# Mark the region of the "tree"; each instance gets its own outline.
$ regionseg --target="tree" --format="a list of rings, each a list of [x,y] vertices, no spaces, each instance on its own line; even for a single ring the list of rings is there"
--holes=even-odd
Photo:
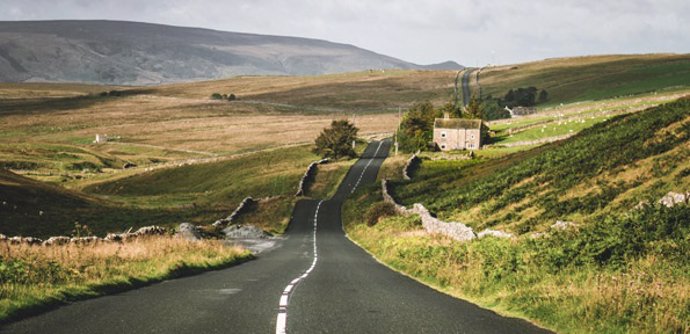
[[[211,96],[211,99],[216,100],[221,100],[223,98],[221,94],[217,93],[213,93]]]
[[[233,101],[237,99],[236,95],[233,93],[232,93],[228,95],[227,100],[229,101]]]
[[[440,108],[439,111],[442,114],[448,113],[451,117],[456,118],[460,118],[464,115],[462,115],[462,110],[461,108],[457,108],[452,102],[448,102]]]
[[[415,104],[405,115],[402,121],[399,136],[399,143],[402,150],[412,152],[419,150],[424,150],[428,149],[433,135],[433,127],[435,119],[443,115],[441,110],[435,110],[432,104],[429,101]]]
[[[316,139],[314,152],[324,157],[337,159],[343,157],[356,157],[356,154],[352,146],[352,142],[356,140],[356,136],[359,129],[347,120],[334,120],[329,128],[324,129]]]
[[[548,99],[548,94],[546,90],[542,89],[539,94],[539,95],[538,99],[539,103],[543,103],[547,101]]]
[[[476,96],[473,95],[470,100],[467,106],[466,107],[466,113],[469,118],[483,119],[483,108],[479,100]]]

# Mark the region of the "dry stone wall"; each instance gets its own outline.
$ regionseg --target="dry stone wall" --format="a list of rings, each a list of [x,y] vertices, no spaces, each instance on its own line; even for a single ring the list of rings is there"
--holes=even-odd
[[[31,245],[56,246],[68,244],[87,245],[105,242],[124,242],[133,240],[141,237],[159,235],[164,235],[168,232],[165,228],[158,226],[147,226],[139,229],[135,232],[112,233],[108,233],[103,239],[95,236],[76,237],[58,236],[53,236],[45,240],[34,237],[24,237],[20,236],[8,237],[0,233],[0,243],[6,242],[7,243],[16,245],[20,244]]]
[[[299,184],[295,196],[301,196],[305,194],[306,183],[313,178],[316,171],[317,165],[326,163],[330,160],[326,158],[321,160],[312,162],[308,167]]]
[[[402,173],[403,179],[407,180],[411,180],[411,173],[412,171],[417,165],[420,161],[416,153],[409,158],[403,168]]]
[[[224,227],[232,223],[232,221],[238,217],[242,213],[247,210],[250,205],[256,202],[251,196],[247,196],[243,200],[238,206],[228,217],[215,221],[212,225],[216,227]]]
[[[459,241],[470,241],[476,238],[480,238],[488,236],[503,238],[512,238],[511,234],[500,231],[487,229],[476,235],[472,228],[458,222],[446,222],[432,216],[430,212],[421,203],[415,203],[412,208],[407,208],[397,203],[388,191],[387,180],[382,180],[382,193],[384,201],[393,205],[397,213],[405,215],[415,214],[419,215],[422,221],[422,225],[428,233],[439,234],[445,235]]]

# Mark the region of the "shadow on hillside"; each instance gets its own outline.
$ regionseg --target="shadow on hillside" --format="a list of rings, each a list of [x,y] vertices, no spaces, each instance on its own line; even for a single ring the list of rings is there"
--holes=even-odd
[[[0,116],[5,116],[25,114],[36,114],[70,110],[79,109],[88,107],[117,98],[140,95],[153,93],[153,89],[129,89],[127,90],[119,90],[105,91],[101,93],[87,95],[68,97],[44,98],[32,98],[22,99],[0,100]]]

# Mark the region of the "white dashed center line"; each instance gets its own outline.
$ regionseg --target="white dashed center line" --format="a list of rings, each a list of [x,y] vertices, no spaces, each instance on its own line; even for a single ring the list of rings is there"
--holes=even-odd
[[[383,143],[383,141],[381,141],[378,146],[373,156],[366,165],[362,171],[356,183],[350,193],[352,193],[351,194],[355,192],[363,177],[366,171],[372,162],[376,157]]]
[[[295,286],[303,279],[305,279],[315,268],[318,258],[316,238],[318,218],[318,214],[323,201],[320,201],[317,206],[314,216],[313,221],[313,260],[311,266],[300,276],[294,279],[287,285],[283,291],[279,301],[279,311],[277,316],[276,329],[276,334],[282,334],[286,333],[287,323],[287,306],[288,308],[290,294]]]

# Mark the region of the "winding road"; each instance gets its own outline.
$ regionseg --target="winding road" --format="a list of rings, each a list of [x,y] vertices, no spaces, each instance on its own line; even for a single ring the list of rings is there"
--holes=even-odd
[[[362,156],[351,168],[333,198],[324,201],[304,200],[297,203],[286,237],[274,248],[261,254],[258,259],[230,268],[173,280],[126,292],[74,303],[40,315],[9,324],[0,329],[1,333],[305,333],[548,333],[522,320],[503,317],[467,302],[445,295],[385,267],[349,240],[342,231],[341,208],[344,201],[358,186],[375,182],[378,171],[391,146],[390,141],[372,142]]]

